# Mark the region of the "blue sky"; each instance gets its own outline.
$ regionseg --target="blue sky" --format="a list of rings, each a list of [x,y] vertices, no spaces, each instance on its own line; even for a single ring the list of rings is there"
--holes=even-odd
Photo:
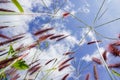
[[[69,80],[85,80],[86,73],[90,73],[90,80],[94,80],[93,67],[94,62],[91,61],[91,58],[94,57],[100,58],[100,56],[98,52],[97,53],[98,49],[99,49],[101,53],[107,48],[107,44],[111,42],[113,42],[113,40],[105,38],[103,37],[113,38],[117,38],[120,33],[120,21],[118,20],[114,22],[105,25],[98,28],[94,28],[95,27],[120,17],[120,13],[119,6],[120,0],[105,0],[105,2],[100,12],[96,21],[96,23],[93,23],[97,14],[100,9],[100,7],[104,0],[68,0],[64,3],[65,0],[44,0],[44,4],[41,0],[35,0],[37,1],[31,0],[32,1],[26,0],[24,3],[24,0],[20,0],[20,2],[24,8],[26,13],[36,13],[40,15],[24,16],[8,16],[9,18],[14,17],[11,19],[15,21],[17,20],[21,22],[17,22],[9,23],[9,25],[18,25],[19,27],[5,30],[2,32],[7,34],[9,30],[10,31],[12,30],[14,31],[10,34],[18,34],[22,32],[27,32],[26,36],[29,37],[26,41],[23,41],[20,43],[29,44],[35,40],[37,38],[30,35],[39,29],[42,29],[50,27],[54,27],[55,30],[51,31],[50,32],[50,33],[61,34],[70,35],[70,36],[59,42],[50,41],[50,40],[43,42],[44,43],[40,45],[42,50],[34,49],[30,51],[29,50],[30,54],[26,60],[30,61],[29,58],[31,58],[33,54],[34,51],[37,50],[37,55],[41,56],[37,58],[40,58],[44,60],[40,62],[44,64],[44,61],[54,58],[57,58],[61,60],[63,58],[62,54],[69,51],[75,51],[75,54],[65,57],[66,60],[70,57],[75,57],[75,58],[71,63],[72,67],[70,67],[66,69],[62,72],[55,72],[48,77],[47,80],[51,79],[60,80],[67,72],[71,74],[68,79]],[[97,65],[98,72],[99,76],[99,80],[111,80],[104,66],[105,65]],[[77,77],[75,69],[82,68],[89,64],[92,64],[87,68]],[[110,63],[120,61],[119,57],[114,57],[108,54],[107,56],[111,59],[107,62]],[[92,41],[94,40],[102,40],[102,43],[100,43],[97,48],[97,44],[87,45],[87,42]],[[89,26],[93,28],[101,35],[96,35],[91,30],[87,36],[85,36],[86,32],[90,31],[89,30]],[[67,12],[71,13],[70,14],[64,18],[63,17],[62,15]],[[37,80],[42,77],[42,71],[38,76]],[[107,10],[103,16],[99,19],[100,15],[106,10]],[[44,46],[46,42],[48,42],[49,46],[47,48]],[[12,6],[14,5],[8,4],[12,8],[17,11],[15,7]],[[49,66],[44,68],[43,71],[47,69],[53,65],[49,65]],[[60,10],[55,14],[54,13],[55,9],[53,8],[56,8],[56,10]],[[85,37],[82,42],[80,45],[79,43],[83,37]],[[5,18],[1,16],[1,20],[3,18],[3,23],[7,17]],[[83,24],[79,21],[81,20],[88,25]],[[119,78],[113,75],[116,79],[117,80],[119,80]],[[0,7],[4,7],[6,6],[2,5]],[[83,61],[84,64],[80,65]],[[119,73],[120,71],[120,70],[116,69],[114,70],[118,70]],[[116,59],[113,62],[112,59]],[[45,13],[43,12],[47,13],[49,14],[43,14]],[[71,68],[72,68],[72,72],[71,73]],[[8,24],[4,24],[2,25],[6,25]],[[44,47],[46,48],[44,51]],[[42,53],[41,55],[38,53]],[[9,10],[9,7],[5,7],[8,8]],[[80,72],[79,70],[76,71]],[[46,73],[43,72],[45,75]],[[53,75],[58,74],[55,76]],[[51,17],[54,16],[54,18]],[[24,26],[22,27],[19,26]],[[102,35],[104,36],[99,36]]]

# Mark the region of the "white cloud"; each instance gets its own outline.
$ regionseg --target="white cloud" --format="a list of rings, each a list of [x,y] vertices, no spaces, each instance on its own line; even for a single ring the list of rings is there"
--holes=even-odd
[[[80,13],[89,13],[90,11],[89,6],[85,5],[81,7],[80,7],[77,12]]]
[[[78,44],[78,40],[73,36],[71,36],[71,31],[65,29],[57,28],[59,27],[55,28],[55,30],[51,31],[51,33],[58,34],[63,33],[61,34],[69,35],[70,35],[70,36],[66,38],[62,41],[55,43],[51,41],[49,41],[53,44],[49,45],[49,48],[43,51],[40,50],[36,48],[34,48],[30,50],[29,50],[25,52],[29,52],[29,54],[25,59],[27,62],[28,64],[32,59],[33,56],[35,53],[36,57],[34,58],[38,58],[42,60],[40,62],[43,66],[44,64],[44,63],[50,59],[56,58],[58,59],[56,63],[57,67],[60,63],[60,62],[69,58],[69,56],[63,56],[62,54],[70,50],[77,44]],[[15,47],[23,43],[25,44],[23,45],[28,45],[32,43],[33,41],[34,43],[34,40],[31,33],[27,31],[29,30],[29,28],[28,24],[32,19],[33,21],[34,17],[26,15],[22,16],[24,15],[17,15],[19,16],[15,15],[17,16],[2,16],[1,19],[2,19],[1,22],[11,21],[10,23],[2,24],[5,25],[9,25],[13,26],[13,25],[17,26],[17,27],[5,29],[3,32],[6,34],[13,35],[17,35],[17,34],[26,32],[26,35],[27,39],[23,40],[16,44],[15,44],[14,48]],[[35,0],[21,0],[20,2],[23,7],[24,7],[25,11],[25,13],[31,13],[31,11],[32,7],[36,5],[36,4],[40,4],[44,6],[43,3],[42,4],[40,0],[33,1]],[[48,79],[50,79],[56,77],[56,79],[61,78],[61,76],[64,76],[65,74],[70,72],[71,71],[71,67],[66,68],[64,71],[62,71],[60,72],[56,70],[55,72],[49,75]],[[53,67],[53,65],[48,65],[50,66],[43,67],[43,71],[46,75],[45,69],[46,70]],[[53,0],[46,0],[45,2],[48,7],[50,6],[52,2],[51,1]],[[15,6],[10,4],[9,6],[11,7],[7,7],[8,9],[12,8],[13,10],[18,11]],[[60,10],[57,14],[59,16],[64,11]],[[59,24],[56,24],[56,26],[60,26],[65,27],[63,26],[65,25],[57,23]],[[44,24],[46,29],[47,26],[53,26],[49,24]],[[42,73],[41,72],[37,78],[42,77]],[[19,73],[22,75],[25,74],[25,71]],[[21,79],[24,77],[22,76],[20,79]],[[4,7],[6,6],[1,6]],[[37,53],[36,51],[37,49]],[[73,12],[74,14],[74,11]]]
[[[89,53],[81,58],[86,61],[88,62],[93,60],[91,59],[94,57],[101,59],[99,58],[101,58],[98,50],[96,50],[92,53],[94,54]],[[100,49],[101,55],[105,50],[105,49],[101,47]],[[91,55],[90,56],[90,54],[91,54]]]

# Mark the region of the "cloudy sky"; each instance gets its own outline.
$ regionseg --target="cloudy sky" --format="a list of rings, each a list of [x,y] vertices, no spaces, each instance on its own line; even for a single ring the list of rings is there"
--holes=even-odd
[[[54,79],[52,80],[61,80],[62,77],[67,74],[70,73],[68,80],[85,80],[85,78],[86,74],[90,73],[90,80],[94,80],[93,65],[96,63],[92,62],[92,57],[100,58],[101,60],[100,54],[101,54],[107,49],[107,45],[111,42],[114,42],[117,38],[118,40],[118,34],[120,34],[120,20],[119,22],[120,13],[119,6],[120,0],[19,0],[19,1],[23,7],[25,12],[24,15],[10,15],[0,16],[0,24],[3,25],[8,25],[12,27],[5,29],[4,29],[0,31],[0,32],[5,34],[9,36],[16,35],[21,33],[25,33],[25,37],[27,38],[21,41],[13,46],[15,47],[21,44],[28,45],[35,41],[38,37],[34,37],[32,34],[38,30],[52,27],[55,29],[50,31],[47,33],[52,33],[58,35],[60,34],[69,35],[68,37],[58,42],[54,41],[48,40],[44,42],[40,45],[40,48],[34,48],[26,52],[29,52],[29,54],[26,58],[29,64],[31,60],[30,58],[32,58],[34,53],[36,53],[36,59],[41,59],[40,62],[42,64],[51,59],[57,58],[58,59],[55,65],[49,64],[50,65],[44,67],[37,77],[36,80],[42,79],[47,73],[46,70],[52,68],[56,65],[59,65],[61,61],[63,61],[71,57],[74,57],[74,60],[71,61],[71,66],[60,72],[56,70],[47,76],[46,80]],[[104,63],[103,65],[97,65],[98,72],[99,76],[99,80],[110,80],[109,74],[106,70]],[[11,9],[17,12],[19,12],[15,6],[11,3],[6,3],[8,4],[0,4],[0,8]],[[108,63],[113,63],[118,61],[119,62],[120,61],[119,57],[113,57],[112,55],[108,54],[107,55],[109,58]],[[88,42],[93,41],[97,41],[95,40],[100,40],[103,42],[89,45],[87,45]],[[67,56],[63,56],[63,53],[70,52],[72,51],[75,52],[73,55]],[[111,76],[118,80],[119,80],[119,78],[113,75]],[[66,13],[70,13],[66,16],[62,16]],[[46,43],[48,43],[49,47],[45,47]],[[119,69],[114,69],[116,70],[120,71]],[[13,26],[17,26],[18,27],[13,27]],[[23,78],[22,76],[21,79]]]

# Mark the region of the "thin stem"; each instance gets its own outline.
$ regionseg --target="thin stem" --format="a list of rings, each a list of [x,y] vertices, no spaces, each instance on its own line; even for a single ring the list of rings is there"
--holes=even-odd
[[[21,59],[18,58],[16,59],[9,65],[0,71],[0,75],[1,74],[7,70],[15,63],[19,60]]]
[[[81,73],[89,67],[92,63],[90,63],[83,68],[82,69],[80,72]]]
[[[81,38],[79,44],[78,42],[79,47],[81,44],[90,32],[91,30],[90,28],[88,32],[86,32],[85,36],[84,36]],[[76,48],[78,49],[73,50],[73,52],[77,52],[78,51],[80,47]]]
[[[101,59],[105,66],[106,69],[111,79],[111,80],[116,80],[113,77],[102,55],[101,52],[99,45],[98,45],[98,42],[96,42],[96,47],[97,47],[99,54],[100,55]],[[95,41],[97,41],[97,40],[94,34],[94,39],[95,39]],[[94,31],[94,30],[93,30]],[[94,33],[95,33],[95,32]]]
[[[56,4],[55,5],[56,1],[54,0],[53,1],[53,11],[55,14]]]
[[[58,68],[54,67],[50,69],[54,69],[48,72],[47,73],[41,80],[47,80],[47,78],[49,75],[50,74],[51,74],[57,70],[57,69]]]
[[[103,2],[98,11],[93,23],[95,23],[99,15],[99,14],[103,7],[105,2],[105,0],[103,0]]]
[[[25,75],[24,80],[25,80],[28,74],[28,70]],[[34,55],[30,64],[32,63],[35,57],[35,55]],[[34,54],[38,51],[36,50]]]
[[[46,78],[49,74],[51,71],[53,71],[54,72],[57,68],[54,70],[49,71],[43,76],[41,80],[45,80],[43,79]],[[39,70],[34,79],[35,80],[36,80],[36,79],[38,76],[41,70]],[[55,66],[52,68],[51,69],[55,68]],[[45,67],[44,65],[43,69]]]
[[[94,31],[95,33],[100,36],[107,39],[114,40],[119,40],[116,38],[111,38],[103,35],[99,33],[95,30]]]
[[[100,18],[99,16],[97,20],[99,20],[103,17],[106,12],[107,12],[108,8],[106,8],[102,14],[101,13]]]
[[[89,25],[79,18],[74,15],[70,13],[71,16],[77,20],[82,23],[86,26],[90,26]]]
[[[44,12],[42,13],[25,13],[13,12],[0,12],[0,17],[2,15],[3,16],[8,15],[6,16],[11,15],[39,15],[37,16],[43,15],[47,15],[54,16],[52,14]]]
[[[37,52],[38,52],[38,49],[37,49],[34,54],[32,60],[30,64],[33,63],[34,60]],[[25,74],[24,80],[26,79],[28,72]],[[39,47],[39,42],[38,45],[37,47]]]
[[[16,62],[17,62],[17,58],[16,60],[14,60],[11,64],[0,71],[0,75],[1,74],[7,70]]]
[[[61,6],[56,10],[55,14],[57,14],[62,7],[64,6],[67,1],[68,0],[65,0]]]
[[[86,34],[84,35],[86,36],[82,36],[84,37],[80,40],[79,45],[80,45],[90,32],[91,31],[91,27]]]
[[[104,23],[97,26],[94,27],[97,28],[98,28],[105,25],[109,24],[118,20],[120,20],[120,18],[116,18],[118,19],[114,19],[110,21]]]
[[[55,64],[54,62],[53,67],[54,68],[58,68],[56,67],[60,62],[60,61],[64,59],[64,57],[62,58]],[[48,76],[51,71],[50,70],[47,74],[42,77],[42,79],[43,79]],[[35,80],[36,80],[37,76],[38,76],[40,72],[39,70],[37,74],[34,79]],[[43,68],[47,65],[45,65],[41,68]],[[54,69],[52,73],[55,71]]]
[[[47,5],[44,1],[45,0],[41,0],[44,6],[49,10],[48,6]]]
[[[80,64],[80,61],[79,61],[77,69],[78,75],[80,75],[79,71],[81,68],[83,64],[83,60]]]
[[[76,27],[81,28],[88,28],[86,27],[80,26],[76,26]]]
[[[19,42],[28,38],[27,36],[26,38],[15,41],[14,41],[10,43],[6,44],[6,46],[3,46],[0,50],[3,49],[4,49],[10,46],[10,44],[14,44]]]
[[[39,70],[34,79],[35,80],[39,74],[41,70]],[[34,53],[31,63],[32,63],[35,57],[35,55]],[[49,23],[50,23],[54,17],[48,22]],[[26,75],[24,79],[26,78],[28,73],[26,73]],[[38,57],[37,56],[37,58],[38,58]]]
[[[18,22],[23,22],[23,20],[14,20],[12,21],[0,21],[0,23],[7,23]],[[17,26],[15,25],[16,26],[11,26],[13,27]],[[7,28],[8,28],[8,27],[7,26]]]

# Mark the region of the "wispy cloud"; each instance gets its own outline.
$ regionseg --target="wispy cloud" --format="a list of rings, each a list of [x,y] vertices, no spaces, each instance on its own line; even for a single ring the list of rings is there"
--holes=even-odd
[[[93,56],[94,57],[100,59],[101,58],[99,54],[99,52],[100,51],[96,50],[92,53],[93,54],[89,53],[86,55],[82,57],[82,59],[88,62],[92,61]],[[100,49],[101,55],[105,50],[102,46]],[[90,56],[90,54],[91,54],[91,55]]]
[[[59,24],[59,23],[55,25],[57,26],[63,26],[63,28],[63,29],[58,27],[54,30],[49,32],[49,33],[60,34],[69,35],[68,37],[58,42],[48,40],[48,43],[50,43],[48,48],[44,50],[41,51],[39,48],[34,48],[30,50],[24,52],[29,52],[29,54],[26,58],[27,63],[30,63],[31,59],[32,61],[33,55],[37,55],[35,57],[35,59],[40,59],[41,65],[44,65],[45,62],[49,60],[54,58],[58,60],[56,61],[55,65],[56,65],[55,67],[59,65],[61,61],[65,60],[66,59],[70,57],[68,56],[64,56],[63,54],[70,50],[79,42],[76,38],[77,37],[75,37],[71,35],[71,31],[68,30],[64,28],[65,27],[64,24]],[[20,41],[20,42],[15,44],[13,47],[15,47],[22,44],[27,45],[28,45],[34,42],[35,41],[33,37],[32,33],[29,32],[30,27],[29,26],[30,21],[33,20],[34,23],[34,16],[28,15],[21,15],[17,16],[18,15],[14,16],[10,16],[2,17],[2,20],[4,20],[0,22],[2,22],[11,21],[8,23],[2,25],[7,25],[16,26],[16,27],[5,29],[4,32],[6,34],[10,33],[9,35],[11,36],[16,35],[22,33],[26,33],[25,36],[25,40]],[[31,11],[33,7],[34,6],[40,4],[40,6],[42,6],[46,7],[43,3],[42,0],[35,0],[37,1],[31,0],[32,1],[26,0],[21,0],[20,2],[23,7],[24,8],[26,13],[32,13],[32,11]],[[56,70],[52,73],[50,74],[49,75],[48,79],[54,78],[58,79],[62,77],[59,76],[64,76],[66,74],[71,72],[71,66],[66,68],[65,67],[64,71],[60,71]],[[38,80],[39,80],[39,77],[44,77],[43,76],[43,74],[46,75],[47,73],[46,69],[47,70],[51,68],[54,68],[54,65],[49,64],[48,66],[43,67],[43,69],[41,70],[43,73],[40,72],[39,76],[38,75]],[[43,0],[47,6],[48,7],[50,7],[50,6],[52,2],[52,0]],[[48,26],[51,27],[52,25],[48,23],[49,24],[42,24],[45,26],[42,28],[47,28]],[[62,16],[61,13],[65,12],[61,9],[57,14],[59,16]],[[12,5],[9,6],[14,10],[17,11],[17,9]],[[73,5],[68,5],[70,6],[66,6],[65,8],[67,11],[69,7]],[[25,71],[21,72],[20,71],[20,75],[26,74],[25,73]],[[22,76],[21,79],[23,78]],[[5,7],[4,5],[3,7]],[[62,17],[58,17],[60,18]],[[12,8],[13,7],[15,8]]]

